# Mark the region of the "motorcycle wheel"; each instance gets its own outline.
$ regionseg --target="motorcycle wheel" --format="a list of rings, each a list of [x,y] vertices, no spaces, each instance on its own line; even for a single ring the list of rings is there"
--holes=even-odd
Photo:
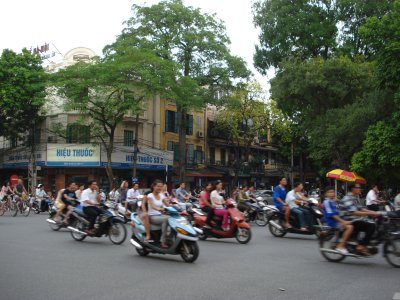
[[[267,222],[266,217],[264,212],[261,212],[257,213],[255,220],[255,223],[259,226],[263,227],[267,225]]]
[[[285,229],[281,230],[275,227],[274,227],[270,222],[268,227],[271,234],[276,237],[284,237],[286,234],[287,233]],[[279,224],[281,224],[281,220],[280,220],[279,216],[274,216],[270,219],[273,221]]]
[[[33,212],[36,214],[40,214],[40,210],[38,206],[34,204],[33,203],[32,208]]]
[[[389,240],[385,242],[384,247],[384,255],[387,262],[394,267],[399,268],[400,268],[400,239],[392,239],[394,240]]]
[[[336,235],[335,234],[331,234],[324,237],[321,237],[319,242],[320,246],[320,249],[329,249],[333,250],[336,248],[336,244],[338,244],[334,241],[336,237]],[[320,251],[322,256],[327,260],[331,262],[340,262],[342,261],[347,257],[339,253]]]
[[[149,253],[149,251],[144,248],[141,249],[135,248],[138,254],[143,257],[147,256]]]
[[[71,235],[74,240],[79,241],[83,241],[86,237],[86,235],[81,234],[74,231],[71,231]],[[82,222],[78,220],[72,222],[71,227],[73,227],[81,231],[85,230],[84,229],[84,226]]]
[[[49,223],[48,223],[50,228],[54,231],[58,231],[62,228],[61,227],[59,224]],[[56,213],[57,212],[54,212],[50,214],[50,218],[53,219]]]
[[[199,254],[199,248],[197,242],[187,241],[182,241],[181,246],[181,250],[180,254],[183,260],[188,263],[192,263],[198,258]]]
[[[125,226],[121,223],[114,223],[110,228],[108,234],[109,234],[109,238],[112,243],[118,245],[122,244],[125,240],[127,235],[127,231]]]
[[[240,244],[246,244],[250,241],[252,236],[251,229],[249,228],[238,228],[236,232],[236,233],[235,237]]]
[[[198,236],[200,240],[204,240],[203,241],[207,239],[208,238],[207,233],[206,235],[203,231],[203,234],[199,234],[199,236]]]

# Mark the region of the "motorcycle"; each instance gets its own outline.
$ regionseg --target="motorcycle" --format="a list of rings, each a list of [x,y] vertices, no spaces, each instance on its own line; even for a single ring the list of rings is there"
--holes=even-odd
[[[195,227],[203,229],[203,233],[199,235],[199,240],[205,240],[209,237],[222,238],[236,238],[237,241],[242,244],[247,244],[251,239],[252,235],[250,225],[246,222],[243,214],[238,210],[236,206],[236,202],[232,199],[228,199],[225,203],[226,207],[227,207],[230,220],[230,227],[229,231],[223,231],[221,227],[222,221],[222,217],[214,216],[211,222],[211,229],[204,227],[208,215],[197,208],[192,209],[192,211]]]
[[[104,203],[102,207],[100,215],[96,219],[94,230],[95,228],[94,234],[89,234],[85,231],[88,229],[89,223],[86,214],[82,210],[75,208],[72,211],[71,215],[75,218],[72,222],[70,226],[66,227],[71,231],[72,238],[77,241],[83,241],[87,236],[92,237],[101,237],[104,235],[109,237],[110,241],[114,244],[122,244],[125,240],[127,235],[127,231],[123,219],[116,215],[113,207],[109,207],[112,205],[109,203]]]
[[[263,201],[262,197],[253,198],[252,196],[250,206],[249,210],[248,210],[244,212],[246,221],[247,222],[249,223],[253,221],[259,226],[263,227],[267,225],[266,210],[267,210],[266,205]]]
[[[289,222],[292,228],[286,228],[283,226],[285,219],[284,212],[280,211],[279,209],[272,205],[266,205],[267,217],[267,221],[269,230],[273,236],[278,237],[283,237],[288,233],[292,233],[306,235],[311,235],[315,234],[318,238],[324,229],[323,216],[323,211],[319,206],[319,202],[313,198],[309,198],[306,205],[302,206],[310,211],[313,221],[313,225],[308,231],[304,231],[300,230],[300,224],[298,219],[295,215],[291,215]]]
[[[131,215],[132,235],[130,242],[135,248],[137,252],[140,256],[146,256],[150,253],[154,253],[176,255],[180,255],[185,262],[190,263],[194,262],[198,257],[199,253],[198,240],[198,233],[202,233],[202,231],[192,227],[184,217],[180,216],[179,212],[174,207],[167,207],[165,212],[169,215],[167,237],[166,242],[169,248],[163,248],[160,246],[161,226],[151,224],[151,237],[155,242],[145,242],[144,238],[145,234],[145,228],[138,214],[133,212]]]
[[[384,214],[375,221],[376,229],[372,239],[369,245],[367,245],[369,251],[371,255],[376,255],[379,251],[378,246],[382,244],[383,255],[388,263],[394,267],[400,268],[400,218],[395,214],[389,212]],[[324,235],[319,238],[319,245],[322,256],[330,262],[341,262],[347,257],[362,258],[371,257],[369,256],[365,256],[357,251],[358,239],[358,235],[353,234],[347,242],[346,247],[349,253],[346,255],[336,250],[336,246],[340,239],[341,239],[342,231],[336,228],[329,228]]]
[[[57,209],[53,203],[49,208],[49,216],[50,216],[46,221],[49,225],[52,230],[54,231],[58,231],[62,228],[67,228],[72,224],[75,219],[75,217],[71,214],[68,219],[66,224],[63,222],[66,216],[66,214],[65,216],[66,210],[63,211],[60,216],[60,220],[59,222],[55,222],[53,219],[57,212]],[[73,208],[76,209],[78,208]]]
[[[32,206],[31,204],[32,209],[35,214],[39,214],[42,212],[47,212],[51,213],[52,205],[51,201],[49,197],[47,197],[40,201],[42,205],[40,205],[39,200],[38,200],[35,198],[31,198],[31,200]]]

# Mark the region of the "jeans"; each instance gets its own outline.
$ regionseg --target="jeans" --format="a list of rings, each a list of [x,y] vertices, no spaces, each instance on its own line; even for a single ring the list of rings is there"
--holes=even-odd
[[[361,220],[355,220],[357,221],[353,221],[352,224],[354,227],[354,231],[357,235],[360,232],[365,232],[365,236],[364,237],[360,243],[362,245],[368,245],[371,240],[373,234],[375,230],[375,224]]]
[[[224,209],[220,209],[216,208],[215,210],[214,208],[214,214],[217,216],[222,216],[223,218],[222,224],[222,228],[225,229],[228,227],[228,210]]]
[[[206,214],[207,212],[207,218],[205,223],[208,225],[212,224],[211,223],[211,221],[214,215],[214,209],[211,207],[209,206],[205,206],[201,208]]]
[[[161,225],[161,231],[162,231],[160,240],[162,243],[166,241],[166,237],[168,222],[169,217],[165,215],[157,215],[153,216],[149,216],[150,224],[157,225]]]
[[[83,207],[83,211],[87,216],[87,218],[90,223],[89,224],[89,228],[87,229],[92,229],[94,228],[94,224],[97,217],[101,212],[101,210],[99,207],[93,206],[85,206],[87,207]]]
[[[312,224],[312,220],[310,212],[306,209],[299,207],[294,207],[296,208],[291,208],[291,212],[295,214],[297,217],[299,221],[300,225],[300,227],[304,227],[308,225],[311,226]]]

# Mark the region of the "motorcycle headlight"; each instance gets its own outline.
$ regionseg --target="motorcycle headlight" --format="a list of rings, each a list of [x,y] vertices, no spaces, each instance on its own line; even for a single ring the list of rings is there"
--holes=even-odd
[[[179,227],[177,227],[176,230],[180,233],[184,235],[188,235],[188,232],[185,230]]]

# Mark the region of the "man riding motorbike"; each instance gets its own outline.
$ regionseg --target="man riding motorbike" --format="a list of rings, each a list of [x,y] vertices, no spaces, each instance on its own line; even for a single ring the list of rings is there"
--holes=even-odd
[[[359,243],[357,247],[357,251],[366,256],[370,255],[367,246],[370,242],[373,234],[375,230],[375,224],[362,219],[362,217],[377,217],[381,216],[381,213],[357,207],[356,203],[358,203],[358,198],[361,192],[361,186],[357,183],[352,183],[350,187],[351,192],[346,195],[342,200],[341,198],[339,209],[344,220],[351,221],[355,233],[364,232],[365,234],[363,238]]]
[[[287,228],[291,228],[292,227],[289,223],[290,213],[290,208],[288,204],[285,201],[287,193],[286,190],[287,183],[287,179],[285,178],[281,178],[279,185],[277,185],[274,189],[273,196],[273,200],[274,204],[279,210],[284,211],[285,215],[285,222],[284,226]]]
[[[300,230],[303,231],[307,231],[307,226],[312,226],[312,219],[310,211],[300,206],[307,200],[301,193],[303,189],[303,184],[301,183],[295,183],[292,190],[287,194],[285,201],[289,206],[291,210],[292,213],[296,215],[299,221],[300,225]]]

